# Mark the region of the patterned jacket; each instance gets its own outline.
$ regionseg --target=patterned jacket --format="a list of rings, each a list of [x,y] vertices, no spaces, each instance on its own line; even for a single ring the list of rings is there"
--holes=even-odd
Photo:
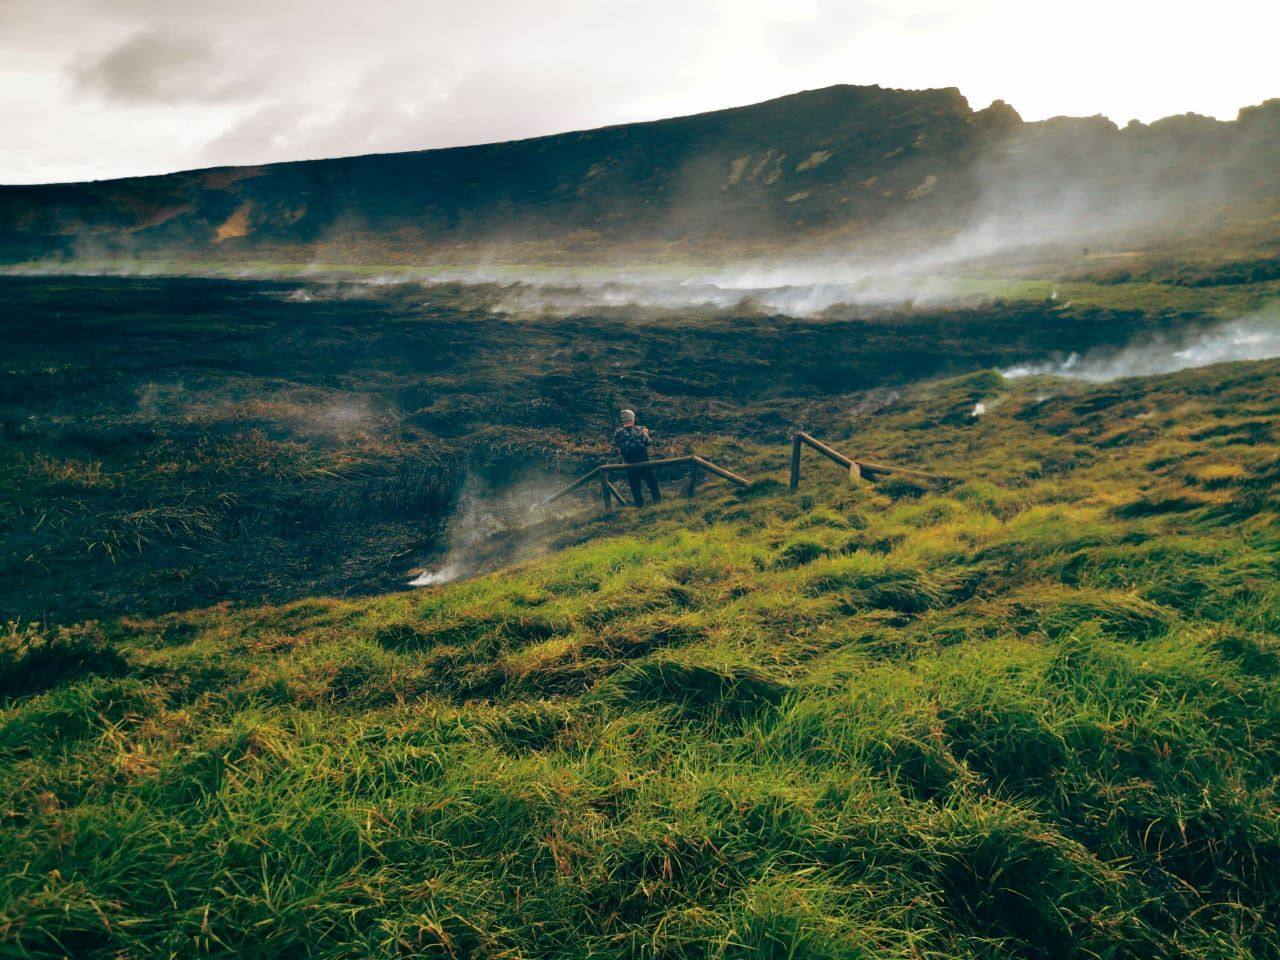
[[[621,427],[614,433],[614,445],[625,462],[636,462],[648,459],[648,450],[651,440],[647,429],[637,425],[626,427]]]

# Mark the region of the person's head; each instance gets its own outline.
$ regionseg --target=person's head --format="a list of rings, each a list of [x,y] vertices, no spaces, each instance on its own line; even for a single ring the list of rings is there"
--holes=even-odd
[[[622,426],[634,426],[636,422],[636,415],[634,411],[627,409],[623,409],[620,413],[620,419]]]

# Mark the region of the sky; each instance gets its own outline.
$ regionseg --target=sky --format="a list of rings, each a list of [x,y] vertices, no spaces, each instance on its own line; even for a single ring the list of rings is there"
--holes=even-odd
[[[1273,49],[1280,27],[1280,2],[1268,1],[1033,0],[864,0],[447,0],[0,0],[0,183],[35,183],[161,173],[181,169],[428,148],[503,140],[741,105],[840,82],[908,88],[958,87],[976,109],[1003,98],[1028,121],[1058,115],[1107,115],[1119,123],[1191,112],[1232,120],[1240,107],[1280,96],[1280,66]]]

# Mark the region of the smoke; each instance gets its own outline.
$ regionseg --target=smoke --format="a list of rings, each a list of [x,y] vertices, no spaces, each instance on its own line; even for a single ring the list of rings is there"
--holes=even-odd
[[[1083,355],[1074,352],[1062,359],[1049,362],[1021,365],[1002,371],[1004,377],[1051,376],[1090,382],[1103,382],[1129,377],[1145,377],[1227,362],[1264,360],[1280,356],[1280,304],[1274,304],[1260,312],[1181,337],[1158,337],[1115,350],[1097,349]]]
[[[1271,178],[1275,162],[1253,141],[1244,123],[1227,123],[1187,113],[1146,125],[1133,121],[1121,130],[1105,117],[1062,118],[1008,128],[1005,134],[986,143],[961,177],[973,195],[966,201],[960,189],[949,195],[953,202],[934,209],[906,205],[900,227],[928,237],[938,262],[1017,257],[1045,257],[1055,262],[1098,254],[1124,254],[1166,244],[1172,239],[1214,234],[1229,224],[1246,223],[1257,214],[1257,200],[1248,196],[1248,184]]]
[[[263,289],[262,297],[300,304],[431,294],[461,284],[482,297],[491,313],[524,318],[560,318],[583,314],[635,313],[657,316],[678,315],[689,311],[786,316],[800,318],[834,317],[852,310],[908,310],[979,302],[989,297],[982,284],[939,272],[962,262],[951,252],[891,258],[844,254],[793,262],[757,262],[731,266],[546,268],[490,265],[467,268],[407,267],[379,274],[359,274],[339,265],[286,269],[253,266],[206,266],[196,271],[176,264],[135,262],[64,265],[29,265],[0,269],[0,275],[88,275],[215,278],[290,283],[287,287]]]
[[[433,571],[424,571],[410,581],[407,585],[417,587],[436,586],[445,584],[457,579],[465,573],[465,568],[457,563],[448,563]]]
[[[563,480],[539,473],[524,476],[509,484],[496,488],[470,473],[462,485],[454,512],[447,523],[444,540],[448,545],[443,555],[410,572],[414,575],[407,585],[415,587],[431,587],[474,576],[488,569],[526,559],[546,549],[554,531],[548,521],[558,515],[534,509],[563,484]]]
[[[561,318],[583,314],[636,314],[659,317],[695,311],[815,318],[835,316],[850,310],[904,310],[979,302],[986,297],[979,286],[937,273],[945,264],[933,257],[878,261],[850,256],[803,263],[712,268],[695,267],[648,270],[622,267],[588,269],[562,268],[482,267],[461,269],[405,268],[379,275],[353,275],[340,266],[280,270],[249,265],[191,268],[174,264],[141,261],[30,264],[0,268],[0,275],[49,276],[193,277],[294,283],[305,279],[306,285],[260,291],[262,296],[291,303],[305,304],[431,293],[447,286],[465,285],[480,294],[493,314],[524,318]]]
[[[978,299],[980,295],[963,289],[954,279],[937,274],[930,263],[861,259],[848,256],[801,263],[780,263],[628,273],[624,271],[596,278],[567,276],[524,279],[503,286],[491,305],[493,312],[519,316],[566,316],[588,312],[636,310],[656,314],[671,314],[692,310],[774,315],[807,318],[835,315],[845,308],[911,309]]]
[[[1005,397],[1002,395],[996,397],[986,398],[976,402],[970,414],[970,418],[979,418],[1002,406],[1005,401]]]

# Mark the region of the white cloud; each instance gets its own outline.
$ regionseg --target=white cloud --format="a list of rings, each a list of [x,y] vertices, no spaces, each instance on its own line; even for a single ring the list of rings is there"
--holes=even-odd
[[[61,0],[0,0],[0,120],[8,133],[0,145],[0,183],[157,172],[198,164],[264,161],[461,144],[695,112],[840,82],[908,87],[959,86],[977,107],[1002,97],[1029,119],[1065,113],[1148,119],[1189,110],[1230,118],[1240,106],[1280,94],[1271,47],[1280,25],[1280,7],[1247,0],[1220,0],[1211,10],[1186,2],[1076,0],[1073,4],[996,0],[959,5],[941,0],[801,0],[785,5],[768,0],[468,0],[273,0]]]

